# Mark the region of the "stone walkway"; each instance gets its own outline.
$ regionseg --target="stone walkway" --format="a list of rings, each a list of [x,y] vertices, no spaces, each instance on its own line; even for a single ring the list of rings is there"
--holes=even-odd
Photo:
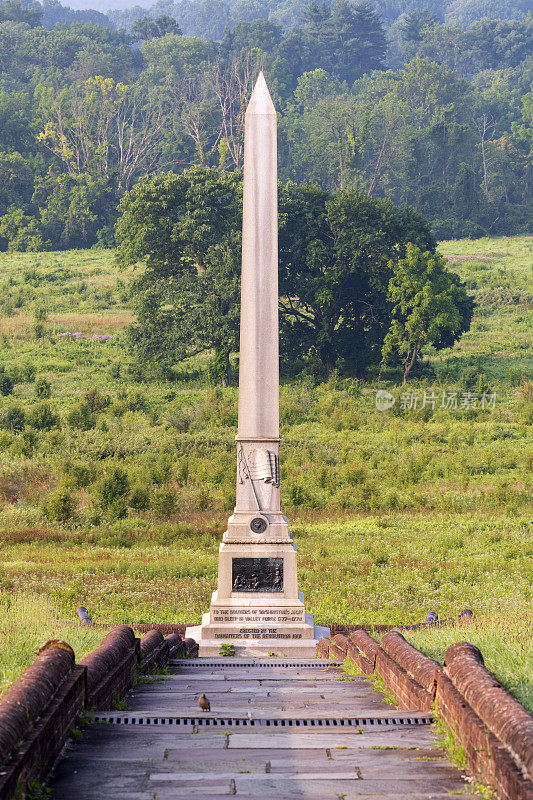
[[[296,662],[213,659],[172,662],[171,673],[137,685],[127,701],[128,711],[96,714],[94,722],[83,728],[83,739],[72,744],[57,768],[52,785],[54,800],[177,800],[232,795],[250,800],[328,799],[449,800],[451,796],[471,796],[458,770],[449,763],[436,743],[426,712],[402,712],[383,702],[365,677],[346,676],[336,663],[317,660]],[[203,691],[211,701],[211,713],[201,713],[197,699]]]

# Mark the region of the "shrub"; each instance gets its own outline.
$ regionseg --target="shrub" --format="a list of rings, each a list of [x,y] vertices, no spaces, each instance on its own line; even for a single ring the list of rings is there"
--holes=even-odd
[[[123,497],[119,497],[112,502],[108,507],[108,511],[109,517],[113,520],[120,520],[126,518],[128,512],[126,499]]]
[[[53,412],[48,403],[43,402],[37,405],[33,408],[28,416],[28,422],[29,426],[37,430],[49,430],[55,427],[60,427],[60,422],[59,417]]]
[[[36,380],[35,387],[35,396],[39,398],[44,399],[50,398],[51,394],[51,385],[45,378],[41,378]]]
[[[42,515],[46,520],[61,522],[66,522],[73,517],[77,508],[77,503],[66,486],[61,486],[54,492],[50,493],[47,498],[42,507]]]
[[[507,376],[509,381],[512,386],[519,386],[524,378],[524,370],[514,367],[509,368]]]
[[[142,411],[146,410],[147,406],[146,398],[142,392],[135,390],[137,391],[123,392],[119,393],[112,407],[112,410],[115,416],[121,416],[128,411]]]
[[[139,363],[135,362],[127,366],[127,373],[130,379],[135,382],[142,382],[145,378],[145,370],[143,366]]]
[[[14,585],[10,578],[6,574],[3,568],[0,568],[0,590],[9,591],[13,589]]]
[[[155,464],[152,465],[150,471],[150,480],[155,485],[160,486],[169,481],[172,471],[172,458],[168,454],[158,459]]]
[[[150,508],[150,495],[148,490],[143,487],[135,487],[132,492],[130,497],[129,504],[130,507],[137,510],[146,510]]]
[[[533,424],[533,402],[529,401],[530,402],[526,401],[521,404],[519,415],[521,422],[522,422],[529,426],[529,425]]]
[[[25,413],[22,407],[18,405],[14,405],[6,409],[3,409],[0,415],[0,423],[1,427],[14,432],[20,432],[24,429],[26,422],[26,418]]]
[[[96,470],[93,464],[74,463],[66,462],[63,466],[63,471],[67,483],[75,488],[84,488],[90,485],[95,480],[96,474]]]
[[[177,498],[176,493],[172,490],[169,489],[156,492],[153,497],[151,503],[151,507],[157,516],[165,518],[170,516],[177,511]]]
[[[2,371],[0,374],[0,394],[3,396],[7,396],[13,393],[13,382],[9,375]]]
[[[95,427],[96,423],[96,418],[86,401],[81,402],[71,410],[67,416],[67,422],[70,427],[77,428],[81,430],[87,431]]]
[[[24,363],[19,365],[15,364],[12,368],[12,377],[15,384],[17,383],[30,382],[34,381],[36,374],[36,368],[32,364]]]
[[[177,482],[180,486],[184,486],[187,484],[189,476],[189,462],[185,459],[180,462],[177,468],[175,477]]]
[[[41,323],[37,323],[34,327],[34,335],[35,339],[42,339],[44,336],[45,332],[45,328],[43,324]]]
[[[98,412],[103,410],[110,405],[111,399],[109,395],[100,393],[95,387],[84,394],[85,401],[92,412]]]
[[[121,366],[120,362],[114,362],[109,368],[109,374],[112,378],[116,380],[120,378],[121,372]]]
[[[193,423],[197,421],[199,414],[199,408],[184,407],[186,408],[181,408],[166,414],[165,418],[168,424],[180,432],[184,433],[188,431]]]
[[[128,494],[130,489],[130,485],[128,477],[125,471],[119,467],[115,467],[109,471],[102,477],[97,486],[97,492],[100,503],[105,508],[110,508],[114,502],[120,499],[124,499]]]
[[[301,484],[296,483],[288,486],[288,500],[289,504],[296,507],[300,506],[305,505],[307,498],[307,493],[305,489]]]
[[[27,429],[22,431],[21,435],[17,437],[11,446],[10,451],[12,455],[18,456],[22,456],[29,458],[33,455],[34,451],[37,446],[38,440],[37,434],[33,430]]]
[[[124,548],[128,548],[132,547],[134,540],[131,535],[124,531],[110,531],[105,529],[98,532],[95,536],[91,537],[92,543],[103,547]],[[96,523],[100,525],[100,520]]]
[[[469,391],[473,391],[475,390],[481,393],[488,390],[487,376],[481,366],[477,365],[470,365],[464,369],[460,377],[460,384],[463,389]]]

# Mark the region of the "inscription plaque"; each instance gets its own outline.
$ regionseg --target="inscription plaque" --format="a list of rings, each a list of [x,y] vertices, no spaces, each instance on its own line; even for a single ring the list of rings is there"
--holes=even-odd
[[[232,558],[232,592],[258,592],[279,593],[283,592],[283,558]]]

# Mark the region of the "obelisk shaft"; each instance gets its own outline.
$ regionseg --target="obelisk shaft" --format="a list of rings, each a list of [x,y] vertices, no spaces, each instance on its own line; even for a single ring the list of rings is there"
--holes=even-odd
[[[203,616],[201,626],[187,628],[187,635],[200,641],[200,656],[219,656],[222,643],[232,642],[238,655],[310,658],[315,654],[316,639],[329,634],[314,627],[311,615],[306,613],[302,594],[298,592],[296,548],[280,504],[279,449],[278,287],[277,240],[277,172],[276,113],[262,73],[260,73],[246,113],[243,221],[242,274],[236,504],[220,546],[217,590],[213,594],[209,613]]]
[[[238,425],[238,440],[267,440],[279,438],[279,354],[278,305],[278,223],[277,200],[277,124],[275,109],[262,73],[260,73],[252,94],[245,116],[245,144],[243,200],[243,227]]]

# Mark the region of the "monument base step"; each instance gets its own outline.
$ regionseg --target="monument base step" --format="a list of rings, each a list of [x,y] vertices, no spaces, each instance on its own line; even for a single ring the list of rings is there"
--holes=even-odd
[[[221,639],[207,638],[209,634],[202,625],[187,628],[186,637],[194,639],[199,645],[199,657],[216,657],[220,655],[221,645],[231,643],[235,649],[235,657],[267,657],[272,654],[277,657],[310,659],[316,657],[316,646],[319,640],[324,637],[329,637],[330,633],[329,628],[314,625],[314,634],[312,638],[291,639],[271,638],[273,639],[233,638]]]

